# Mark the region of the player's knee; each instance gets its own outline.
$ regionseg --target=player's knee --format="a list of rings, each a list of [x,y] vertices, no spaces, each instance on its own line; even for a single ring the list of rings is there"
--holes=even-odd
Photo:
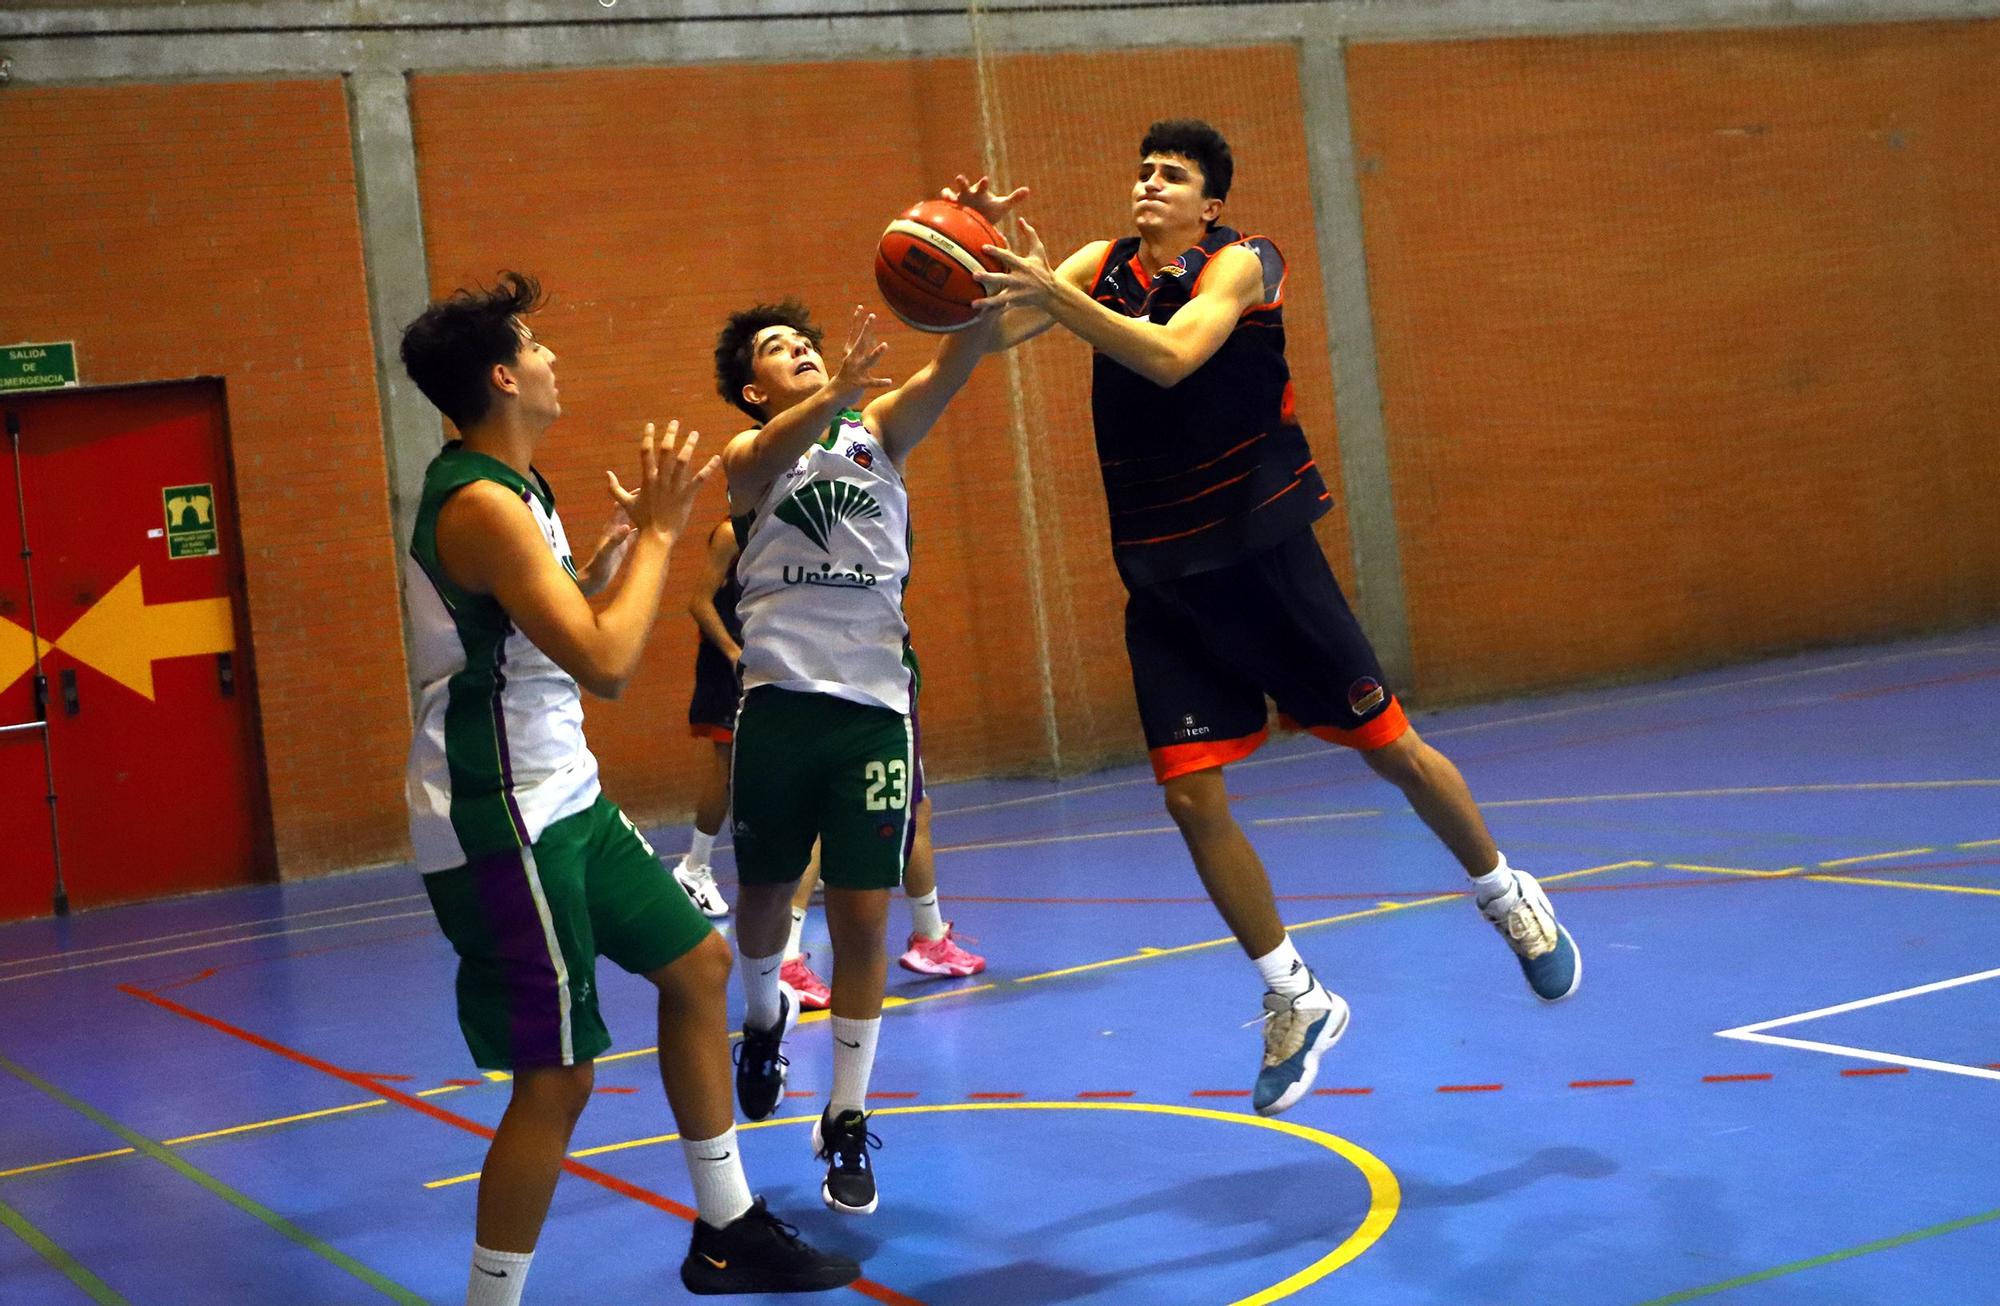
[[[721,934],[712,931],[694,947],[674,961],[646,976],[666,998],[683,999],[694,996],[725,993],[733,962],[732,950]]]
[[[1170,817],[1185,836],[1193,840],[1227,826],[1230,821],[1226,793],[1219,783],[1208,783],[1203,776],[1185,777],[1194,783],[1182,783],[1178,780],[1167,782],[1164,793],[1164,803]]]
[[[517,1073],[514,1082],[514,1100],[539,1115],[564,1117],[573,1124],[587,1106],[594,1088],[594,1063],[587,1062],[579,1065],[538,1068]]]
[[[1413,730],[1406,730],[1400,737],[1382,747],[1362,751],[1361,755],[1366,764],[1379,775],[1401,787],[1420,782],[1423,778],[1425,757],[1429,750]]]

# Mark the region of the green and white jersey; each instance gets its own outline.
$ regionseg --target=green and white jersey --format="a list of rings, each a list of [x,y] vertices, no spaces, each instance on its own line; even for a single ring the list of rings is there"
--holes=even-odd
[[[737,527],[744,545],[735,569],[743,591],[737,607],[743,626],[741,670],[744,690],[764,685],[834,696],[907,714],[911,708],[912,670],[906,659],[908,629],[902,602],[910,567],[908,496],[900,471],[856,410],[844,410],[825,435],[779,478]]]
[[[438,560],[435,531],[439,510],[453,493],[474,481],[493,480],[519,496],[532,512],[554,556],[573,577],[574,565],[552,493],[537,471],[532,484],[505,463],[451,442],[427,469],[410,551],[417,566],[407,569],[405,588],[420,695],[406,778],[411,837],[421,872],[457,867],[479,857],[531,845],[551,823],[589,808],[599,795],[598,764],[584,742],[581,694],[576,682],[515,628],[496,599],[467,592],[450,582]]]

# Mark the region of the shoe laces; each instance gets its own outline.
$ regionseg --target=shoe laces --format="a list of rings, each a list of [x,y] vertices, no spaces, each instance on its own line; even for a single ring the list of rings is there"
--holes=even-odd
[[[803,1245],[798,1228],[772,1213],[760,1196],[743,1218],[752,1220],[758,1225],[768,1230],[780,1241],[788,1246],[797,1247]]]
[[[870,1168],[867,1156],[868,1149],[880,1149],[882,1145],[880,1138],[867,1128],[868,1115],[861,1114],[860,1119],[851,1124],[842,1124],[840,1119],[831,1120],[823,1128],[821,1158],[832,1160],[837,1169],[864,1172]]]
[[[767,1032],[746,1031],[744,1037],[733,1049],[733,1058],[736,1065],[761,1075],[769,1075],[778,1065],[789,1066],[789,1059],[777,1049],[782,1044],[778,1036],[782,1023],[778,1028]],[[756,1058],[749,1066],[745,1066],[746,1060],[754,1051]]]
[[[1266,1010],[1258,1017],[1245,1023],[1244,1027],[1263,1025],[1264,1050],[1263,1064],[1267,1067],[1279,1065],[1298,1052],[1312,1023],[1326,1014],[1326,1009],[1319,1007],[1299,1007],[1299,1000],[1311,994],[1310,988],[1306,993],[1287,1000],[1274,992],[1267,992],[1265,998]]]

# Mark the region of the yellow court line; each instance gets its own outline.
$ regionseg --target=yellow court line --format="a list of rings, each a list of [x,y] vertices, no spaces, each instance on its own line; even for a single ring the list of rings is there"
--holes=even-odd
[[[1146,948],[1128,955],[1018,978],[1015,983],[1022,984],[1098,970],[1131,963],[1219,947],[1237,942],[1232,935],[1169,948]],[[1380,916],[1464,898],[1466,892],[1454,892],[1405,902],[1379,905],[1375,907],[1286,925],[1288,932]],[[1615,870],[1653,866],[1652,861],[1628,860],[1555,875],[1538,877],[1542,883],[1551,883]]]
[[[1804,879],[1826,883],[1858,885],[2000,897],[2000,889],[1864,878],[1841,875],[1837,876],[1807,875]]]
[[[1826,868],[1880,861],[1892,860],[1905,857],[1934,853],[1936,848],[1924,847],[1825,861],[1815,864],[1820,867]]]
[[[1973,849],[2000,846],[2000,839],[1984,840],[1959,843],[1953,846],[1959,849]]]
[[[1778,870],[1761,870],[1690,864],[1666,863],[1664,869],[1715,874],[1732,875],[1759,878],[1775,878],[1797,875],[1805,869],[1802,865]]]
[[[87,1162],[134,1154],[136,1149],[129,1147],[57,1160],[0,1171],[1,1179]]]
[[[1402,1195],[1395,1173],[1375,1155],[1344,1138],[1291,1121],[1174,1104],[1138,1102],[1069,1102],[973,1102],[881,1108],[870,1116],[912,1115],[950,1112],[1020,1110],[1043,1111],[1075,1110],[1162,1114],[1270,1130],[1317,1144],[1355,1166],[1369,1187],[1370,1207],[1359,1225],[1331,1251],[1282,1281],[1233,1302],[1229,1306],[1265,1306],[1302,1290],[1360,1256],[1382,1238],[1400,1210]],[[570,1153],[575,1158],[676,1140],[676,1133]],[[818,1115],[799,1115],[740,1124],[738,1131],[811,1123]],[[437,1188],[477,1178],[476,1174],[425,1183],[425,1188]]]
[[[338,1115],[368,1108],[387,1105],[386,1099],[376,1098],[342,1106],[259,1121],[173,1138],[160,1140],[163,1146],[176,1146],[216,1138],[272,1128],[288,1124]],[[136,1150],[130,1147],[78,1156],[0,1171],[0,1179],[83,1163],[133,1154]]]

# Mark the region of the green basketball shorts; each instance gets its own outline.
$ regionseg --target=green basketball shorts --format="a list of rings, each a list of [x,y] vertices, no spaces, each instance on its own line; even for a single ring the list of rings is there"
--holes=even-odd
[[[828,695],[757,686],[747,693],[737,720],[732,782],[738,879],[744,883],[773,884],[795,881],[804,871],[815,839],[821,840],[822,881],[843,889],[888,889],[900,886],[914,834],[913,808],[920,789],[914,721],[909,715]]]
[[[612,1043],[599,1010],[594,958],[601,954],[631,974],[648,974],[680,958],[704,940],[712,928],[626,816],[600,794],[591,808],[550,824],[532,846],[493,855],[423,877],[436,917],[460,958],[456,985],[459,1023],[475,1061],[482,1069],[511,1070],[588,1063]]]

